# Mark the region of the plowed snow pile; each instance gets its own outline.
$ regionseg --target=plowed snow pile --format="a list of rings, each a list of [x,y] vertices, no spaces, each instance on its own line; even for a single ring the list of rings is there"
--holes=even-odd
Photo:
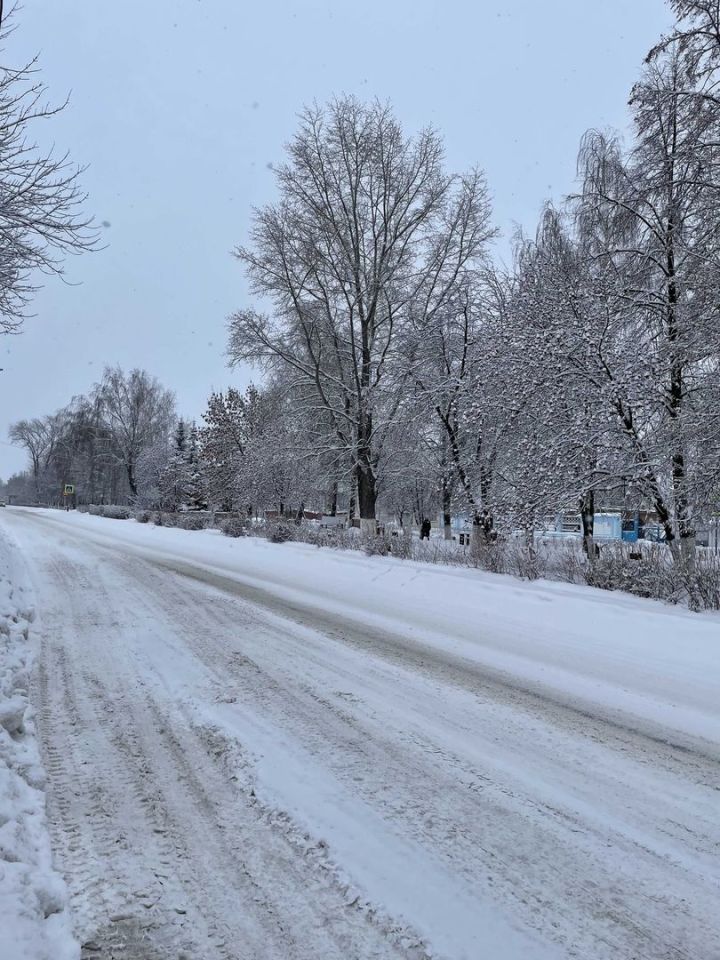
[[[81,951],[72,934],[66,907],[67,894],[64,882],[53,867],[45,814],[44,773],[40,760],[34,725],[27,694],[29,670],[32,656],[29,635],[34,613],[13,558],[13,547],[5,536],[0,535],[0,957],[10,960],[78,960]]]

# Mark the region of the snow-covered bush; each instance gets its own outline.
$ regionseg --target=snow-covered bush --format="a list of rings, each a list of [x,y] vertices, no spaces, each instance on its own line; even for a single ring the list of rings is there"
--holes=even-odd
[[[294,532],[294,539],[298,541],[311,544],[318,547],[332,547],[338,549],[357,549],[360,545],[360,539],[357,530],[340,527],[321,528],[316,525],[299,525]]]
[[[710,554],[698,553],[693,566],[685,572],[684,576],[690,608],[700,610],[720,610],[720,557]]]
[[[161,523],[157,525],[162,525],[166,527],[178,528],[182,527],[183,521],[183,515],[175,511],[165,511],[157,513],[161,519]]]
[[[413,549],[412,532],[409,527],[398,532],[397,535],[391,537],[389,541],[389,552],[394,556],[401,559],[411,559],[413,555]]]
[[[553,544],[550,551],[547,545],[539,541],[538,548],[546,559],[547,569],[546,575],[551,579],[572,583],[582,583],[585,578],[585,568],[587,560],[583,552],[580,541],[570,540]]]
[[[468,552],[472,565],[489,572],[498,573],[504,573],[507,569],[507,544],[503,541],[486,541],[482,538],[476,543],[471,542]],[[473,537],[477,535],[474,529]]]
[[[176,514],[176,526],[184,530],[197,531],[206,529],[209,520],[204,516],[196,513],[188,513]]]
[[[86,511],[92,515],[115,519],[129,519],[131,516],[131,511],[129,507],[125,506],[104,504],[99,505],[89,504]]]
[[[513,542],[507,544],[505,550],[505,562],[507,572],[522,579],[534,580],[546,575],[547,567],[547,558],[543,551],[538,549],[535,545],[524,542]]]
[[[136,522],[145,524],[150,522],[152,515],[150,512],[151,511],[144,510],[138,511],[135,515]]]
[[[677,567],[673,566],[665,548],[656,546],[647,547],[617,543],[601,545],[598,558],[584,566],[584,579],[588,585],[607,590],[621,590],[640,597],[660,599],[674,603],[682,601],[687,594]]]
[[[230,537],[237,538],[247,536],[249,531],[247,521],[240,520],[239,518],[229,518],[221,522],[220,528],[223,534]]]
[[[381,534],[376,536],[369,536],[362,539],[362,548],[366,555],[371,556],[386,556],[391,550],[389,538]]]
[[[288,523],[280,522],[270,524],[265,527],[267,539],[274,543],[283,543],[297,539],[297,532],[299,528]]]
[[[130,507],[114,505],[105,505],[101,507],[102,514],[101,515],[107,518],[125,520],[130,518],[131,514]]]

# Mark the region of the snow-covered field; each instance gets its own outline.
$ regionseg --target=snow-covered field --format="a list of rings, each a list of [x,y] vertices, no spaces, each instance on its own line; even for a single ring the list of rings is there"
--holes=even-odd
[[[720,619],[620,595],[548,583],[529,584],[489,575],[252,539],[231,541],[213,532],[187,532],[81,515],[7,509],[0,527],[20,548],[34,584],[39,652],[32,694],[48,777],[48,810],[57,858],[69,884],[77,933],[87,956],[128,960],[419,957],[507,960],[548,958],[710,960],[720,952]]]

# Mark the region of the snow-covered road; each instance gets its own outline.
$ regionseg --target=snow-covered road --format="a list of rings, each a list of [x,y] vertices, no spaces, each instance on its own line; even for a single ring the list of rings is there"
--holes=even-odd
[[[40,650],[34,696],[48,780],[48,808],[59,865],[66,876],[84,957],[120,960],[201,960],[422,957],[509,960],[577,957],[589,960],[718,960],[720,948],[720,621],[625,597],[317,550],[49,512],[6,510],[0,522],[20,548],[35,589]]]

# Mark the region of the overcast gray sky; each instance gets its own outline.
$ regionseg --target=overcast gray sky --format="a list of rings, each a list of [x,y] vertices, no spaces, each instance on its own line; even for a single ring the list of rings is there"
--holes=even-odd
[[[664,0],[367,0],[363,4],[320,0],[125,0],[34,0],[21,10],[3,62],[11,64],[39,51],[44,78],[57,101],[71,93],[70,107],[43,132],[89,168],[84,177],[90,209],[102,223],[106,250],[70,261],[66,275],[72,286],[53,279],[38,296],[22,336],[0,339],[0,477],[23,467],[24,455],[6,444],[8,422],[55,411],[99,378],[106,363],[145,367],[176,392],[180,413],[199,418],[210,390],[247,382],[247,377],[227,369],[224,356],[226,317],[247,301],[241,269],[229,252],[246,238],[251,208],[275,197],[271,164],[280,160],[302,104],[343,92],[390,100],[408,132],[431,122],[445,137],[448,166],[457,171],[477,164],[486,170],[499,226],[507,237],[516,223],[532,231],[543,201],[572,189],[579,138],[591,126],[622,128],[627,123],[626,100],[645,53],[670,22]]]

